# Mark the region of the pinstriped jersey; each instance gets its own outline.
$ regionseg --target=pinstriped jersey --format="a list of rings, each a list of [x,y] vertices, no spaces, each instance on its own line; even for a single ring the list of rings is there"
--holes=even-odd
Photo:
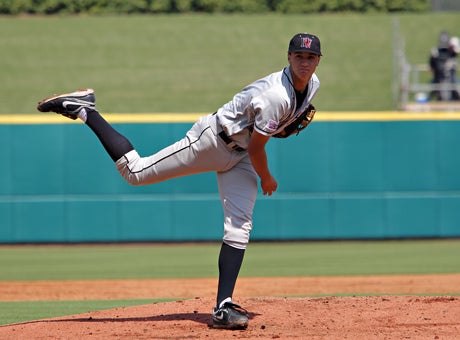
[[[294,87],[289,65],[281,71],[273,73],[252,83],[244,88],[243,90],[234,96],[232,100],[222,106],[217,112],[217,118],[224,131],[240,146],[244,148],[248,148],[250,135],[252,129],[266,136],[271,136],[283,130],[283,128],[295,120],[306,109],[313,99],[319,88],[320,84],[318,77],[314,73],[309,81],[307,92],[302,104],[296,102],[296,93]]]

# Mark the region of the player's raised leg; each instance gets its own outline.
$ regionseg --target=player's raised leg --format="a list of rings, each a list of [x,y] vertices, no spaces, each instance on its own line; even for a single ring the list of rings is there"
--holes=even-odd
[[[42,112],[54,112],[62,115],[74,120],[79,118],[89,126],[97,136],[111,158],[115,162],[128,152],[134,150],[134,148],[128,139],[115,130],[98,112],[95,107],[95,95],[93,89],[81,89],[74,92],[54,96],[41,100],[38,104],[37,109]]]
[[[46,98],[42,100],[38,103],[37,109],[42,112],[54,112],[65,116],[71,119],[76,120],[82,108],[95,108],[95,97],[93,89],[81,89],[74,92],[64,94],[56,95]]]

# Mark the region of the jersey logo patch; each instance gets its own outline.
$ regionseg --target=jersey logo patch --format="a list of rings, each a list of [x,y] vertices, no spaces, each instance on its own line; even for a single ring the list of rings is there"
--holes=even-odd
[[[271,119],[270,119],[266,125],[264,129],[265,130],[267,130],[269,132],[273,132],[277,130],[279,124],[278,122]]]

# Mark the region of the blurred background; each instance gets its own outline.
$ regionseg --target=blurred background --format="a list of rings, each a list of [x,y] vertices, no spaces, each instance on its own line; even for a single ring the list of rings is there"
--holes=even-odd
[[[459,36],[459,2],[452,0],[369,1],[227,0],[136,0],[128,1],[25,0],[0,3],[0,45],[2,52],[0,67],[2,77],[0,114],[33,113],[38,99],[49,94],[81,87],[92,87],[96,89],[101,110],[112,113],[155,112],[180,112],[203,113],[211,112],[231,98],[234,93],[255,79],[280,69],[287,64],[287,45],[290,37],[299,32],[312,32],[321,37],[324,56],[318,71],[323,87],[314,102],[324,111],[428,110],[430,105],[419,107],[412,105],[430,100],[432,105],[439,101],[430,98],[433,75],[428,63],[433,49],[438,47],[440,32],[446,32],[454,38]],[[450,110],[456,103],[441,106]]]

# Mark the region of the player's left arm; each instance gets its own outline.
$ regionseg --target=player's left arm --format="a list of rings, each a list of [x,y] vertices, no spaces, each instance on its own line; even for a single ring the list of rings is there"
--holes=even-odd
[[[264,195],[271,195],[277,188],[277,183],[275,179],[271,174],[268,167],[268,162],[265,147],[270,137],[262,134],[254,130],[251,136],[248,148],[248,153],[253,166],[256,172],[261,180],[261,187]]]

